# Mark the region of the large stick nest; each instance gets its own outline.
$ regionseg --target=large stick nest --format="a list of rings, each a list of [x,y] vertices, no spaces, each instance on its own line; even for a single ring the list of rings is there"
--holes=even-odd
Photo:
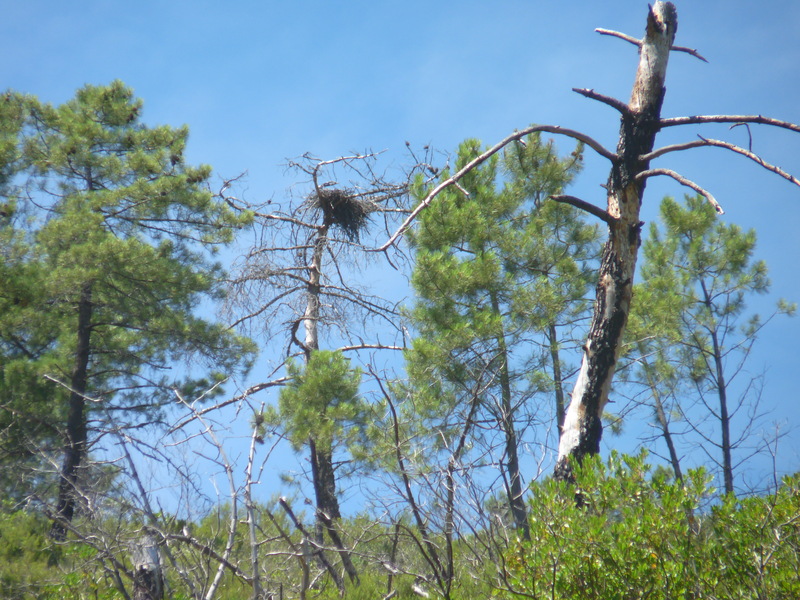
[[[369,214],[374,209],[369,202],[357,198],[354,192],[345,189],[325,188],[310,197],[309,202],[313,208],[319,209],[323,212],[324,222],[338,227],[350,241],[358,241],[362,230],[366,227],[369,219]]]

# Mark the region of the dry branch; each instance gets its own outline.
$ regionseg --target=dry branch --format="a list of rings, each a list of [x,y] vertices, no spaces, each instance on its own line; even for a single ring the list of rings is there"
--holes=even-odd
[[[659,128],[681,125],[694,124],[722,123],[739,124],[750,123],[767,125],[787,129],[795,132],[800,133],[800,125],[793,123],[760,115],[702,115],[698,116],[663,118],[659,121]]]
[[[639,158],[644,162],[648,162],[653,159],[668,153],[678,151],[701,147],[718,147],[730,150],[746,157],[755,162],[764,168],[782,177],[794,184],[800,186],[800,180],[777,166],[767,162],[759,156],[751,151],[725,141],[707,138],[697,136],[701,139],[690,142],[666,146],[644,155]]]
[[[608,212],[590,203],[576,197],[568,195],[552,195],[548,198],[557,202],[568,204],[599,218],[607,224],[611,225],[615,218],[611,216]]]
[[[474,159],[449,178],[436,185],[411,213],[397,230],[391,236],[388,241],[381,246],[372,250],[374,252],[384,252],[394,244],[407,230],[419,214],[423,210],[444,190],[448,187],[453,186],[468,173],[508,145],[525,137],[532,133],[541,132],[564,135],[582,142],[604,157],[613,162],[617,160],[617,155],[603,147],[600,143],[589,136],[580,132],[558,126],[544,125],[533,125],[508,136]]]
[[[227,406],[241,401],[258,392],[270,387],[279,386],[285,384],[289,377],[282,377],[272,381],[258,384],[249,388],[242,393],[226,400],[200,410],[192,409],[191,414],[168,430],[167,434],[171,434],[184,427],[188,424],[210,412],[215,411]]]
[[[573,88],[573,91],[586,97],[597,100],[610,106],[619,112],[625,114],[629,112],[629,108],[627,104],[612,97],[600,94],[591,89],[581,88]]]
[[[623,33],[602,28],[596,28],[595,31],[600,34],[619,38],[641,48],[642,42],[638,39]],[[708,62],[708,60],[701,55],[699,53],[696,49],[692,49],[687,47],[673,45],[669,50],[687,53],[699,59],[704,62]]]
[[[721,206],[716,200],[712,194],[694,182],[669,169],[651,169],[639,173],[636,177],[636,181],[643,181],[651,176],[662,175],[668,176],[674,179],[683,185],[692,189],[706,198],[719,214],[725,214]]]

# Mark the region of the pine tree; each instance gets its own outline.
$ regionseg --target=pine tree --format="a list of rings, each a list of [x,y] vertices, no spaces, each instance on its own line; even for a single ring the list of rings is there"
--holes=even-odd
[[[337,527],[341,514],[336,491],[336,478],[333,456],[337,447],[349,446],[362,441],[367,427],[367,405],[358,393],[361,379],[361,369],[350,367],[349,361],[338,351],[314,350],[303,367],[292,361],[286,366],[290,381],[280,394],[278,408],[269,410],[265,416],[266,420],[284,431],[296,452],[307,447],[310,454],[318,523],[325,530],[337,549],[347,574],[353,583],[358,583],[359,578],[349,552],[345,548]]]
[[[415,252],[415,269],[411,280],[418,298],[411,315],[418,335],[407,355],[407,366],[416,412],[422,409],[425,422],[433,424],[441,441],[430,447],[460,448],[457,439],[477,439],[491,446],[496,435],[502,440],[501,468],[509,510],[516,528],[527,536],[527,523],[518,453],[520,431],[532,394],[542,388],[542,372],[532,378],[526,369],[531,363],[547,366],[541,357],[550,358],[552,384],[557,397],[562,383],[558,327],[571,321],[585,297],[590,274],[587,266],[595,250],[596,228],[585,225],[571,207],[544,201],[550,195],[560,192],[578,172],[582,160],[580,147],[570,156],[560,160],[552,143],[543,143],[537,134],[509,147],[500,163],[497,155],[466,175],[458,188],[450,188],[441,194],[436,203],[421,214],[416,228],[409,237]],[[480,142],[468,139],[459,147],[456,170],[481,154]],[[428,188],[417,188],[416,197],[424,199]],[[556,402],[556,415],[563,414],[563,402]],[[531,353],[531,346],[546,350]],[[488,421],[492,426],[474,426]]]
[[[781,301],[772,316],[765,320],[757,315],[746,316],[748,300],[754,295],[767,294],[770,285],[765,262],[754,259],[756,235],[754,230],[744,231],[737,226],[720,221],[714,209],[700,196],[687,197],[685,207],[668,197],[662,201],[660,213],[662,225],[652,224],[643,248],[645,260],[641,270],[642,283],[637,289],[637,322],[651,322],[645,340],[639,326],[639,350],[651,355],[642,362],[641,373],[653,383],[653,406],[670,452],[671,460],[678,476],[677,457],[668,427],[661,396],[668,395],[682,378],[682,400],[675,406],[693,431],[700,435],[700,442],[712,459],[720,467],[725,493],[734,493],[735,453],[747,443],[757,414],[757,395],[753,381],[738,383],[745,375],[744,365],[762,327],[777,313],[792,314],[795,306]],[[693,391],[698,403],[700,417],[692,410],[687,397]],[[652,324],[654,311],[660,324]],[[710,430],[703,421],[714,423]]]
[[[174,400],[173,389],[178,387],[188,398],[212,385],[221,375],[247,366],[252,345],[221,326],[195,315],[200,301],[219,297],[219,266],[210,261],[209,250],[232,240],[233,229],[244,223],[207,189],[210,168],[186,166],[183,157],[188,135],[188,128],[148,127],[140,122],[142,103],[120,81],[107,86],[87,86],[79,90],[73,100],[56,107],[29,99],[21,160],[28,190],[34,190],[27,208],[34,219],[27,234],[32,253],[22,262],[29,273],[24,279],[31,291],[28,301],[2,318],[29,323],[19,344],[21,360],[29,360],[28,370],[49,378],[50,404],[63,436],[63,452],[53,537],[63,539],[79,498],[80,475],[90,448],[90,415],[111,418],[117,427],[159,418],[162,407]],[[192,376],[190,362],[180,375],[170,367],[193,358],[205,358],[216,374],[209,377]],[[25,412],[26,390],[10,402]],[[34,387],[42,384],[39,379],[28,382]],[[3,370],[9,374],[15,367],[6,365]]]

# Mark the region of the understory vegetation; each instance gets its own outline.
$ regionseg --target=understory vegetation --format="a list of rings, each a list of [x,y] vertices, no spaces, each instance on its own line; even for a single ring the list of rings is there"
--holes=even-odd
[[[683,481],[676,480],[668,469],[650,466],[646,453],[626,457],[615,453],[605,463],[595,458],[581,466],[575,487],[551,480],[533,485],[528,505],[531,540],[506,539],[496,552],[488,551],[480,533],[460,536],[453,548],[460,575],[450,592],[452,598],[557,598],[570,599],[659,598],[794,599],[800,594],[800,479],[787,476],[774,494],[746,497],[718,496],[710,485],[711,476],[702,468],[689,471]],[[125,598],[114,581],[110,550],[125,554],[125,539],[136,540],[141,531],[141,523],[120,523],[109,516],[105,523],[94,523],[91,528],[117,538],[118,547],[102,550],[78,541],[56,546],[48,537],[48,521],[34,511],[5,511],[0,520],[0,594],[4,598]],[[360,540],[352,549],[360,575],[360,585],[346,589],[343,598],[358,599],[382,597],[415,598],[436,592],[416,574],[427,571],[413,537],[419,534],[410,523],[394,529],[378,525],[370,514],[342,519],[340,525],[343,537]],[[268,507],[258,508],[259,528],[266,542],[260,547],[266,588],[273,597],[294,597],[304,569],[302,554],[292,555],[291,548],[303,545],[302,535],[296,531],[283,540],[281,532],[293,529],[285,517],[271,524]],[[193,525],[193,536],[218,552],[225,548],[227,505]],[[179,555],[182,568],[201,572],[214,569],[212,551],[184,548]],[[216,599],[250,598],[252,588],[233,572],[224,575]],[[248,563],[247,528],[240,524],[234,552],[228,558],[231,564]],[[173,569],[166,569],[169,598],[193,598]],[[307,597],[324,598],[342,597],[329,580],[316,578]]]

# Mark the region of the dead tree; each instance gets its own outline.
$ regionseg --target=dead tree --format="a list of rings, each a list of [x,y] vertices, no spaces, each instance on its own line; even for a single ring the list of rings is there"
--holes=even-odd
[[[639,63],[630,101],[626,103],[588,89],[574,89],[577,93],[608,105],[621,114],[620,136],[614,153],[584,133],[551,125],[534,125],[507,137],[433,189],[401,226],[378,251],[384,251],[393,245],[418,215],[446,187],[454,185],[468,172],[510,143],[536,131],[568,136],[581,141],[612,164],[607,186],[607,205],[605,209],[573,196],[553,196],[553,200],[570,204],[599,218],[608,225],[608,235],[599,270],[593,317],[583,351],[582,364],[565,417],[554,475],[563,480],[573,479],[573,466],[585,457],[599,452],[603,428],[601,419],[612,382],[630,309],[634,274],[641,237],[640,209],[647,180],[652,176],[665,175],[701,194],[722,214],[722,209],[712,194],[673,170],[665,168],[651,168],[650,162],[672,152],[710,146],[726,149],[745,157],[800,187],[798,179],[749,150],[725,141],[700,137],[696,140],[654,149],[656,136],[660,130],[670,127],[716,123],[769,125],[800,133],[800,125],[757,115],[715,115],[661,118],[668,59],[671,51],[685,52],[705,61],[695,50],[673,45],[677,26],[677,11],[672,3],[658,1],[648,10],[645,37],[640,40],[616,31],[597,29],[599,33],[628,41],[639,48]]]
[[[345,351],[402,349],[403,330],[399,323],[399,311],[396,305],[359,288],[352,269],[356,262],[370,256],[363,253],[363,236],[367,236],[370,222],[384,221],[386,230],[396,216],[406,214],[401,202],[407,195],[409,176],[398,182],[389,181],[374,171],[377,155],[372,153],[338,157],[323,161],[308,154],[289,164],[310,186],[310,191],[297,202],[291,202],[285,210],[267,205],[255,207],[254,214],[260,239],[240,264],[231,286],[232,314],[237,316],[234,326],[257,326],[269,339],[284,338],[285,358],[299,355],[306,362],[327,343]],[[338,468],[331,445],[311,435],[306,441],[316,516],[316,544],[322,549],[323,535],[330,539],[351,582],[358,584],[358,572],[340,532],[340,509],[337,494]],[[372,333],[381,328],[394,338],[386,343]],[[229,203],[235,208],[254,210],[232,197]]]
[[[160,600],[164,597],[163,578],[157,543],[150,535],[141,539],[140,543],[134,546],[132,554],[133,562],[133,600]]]

